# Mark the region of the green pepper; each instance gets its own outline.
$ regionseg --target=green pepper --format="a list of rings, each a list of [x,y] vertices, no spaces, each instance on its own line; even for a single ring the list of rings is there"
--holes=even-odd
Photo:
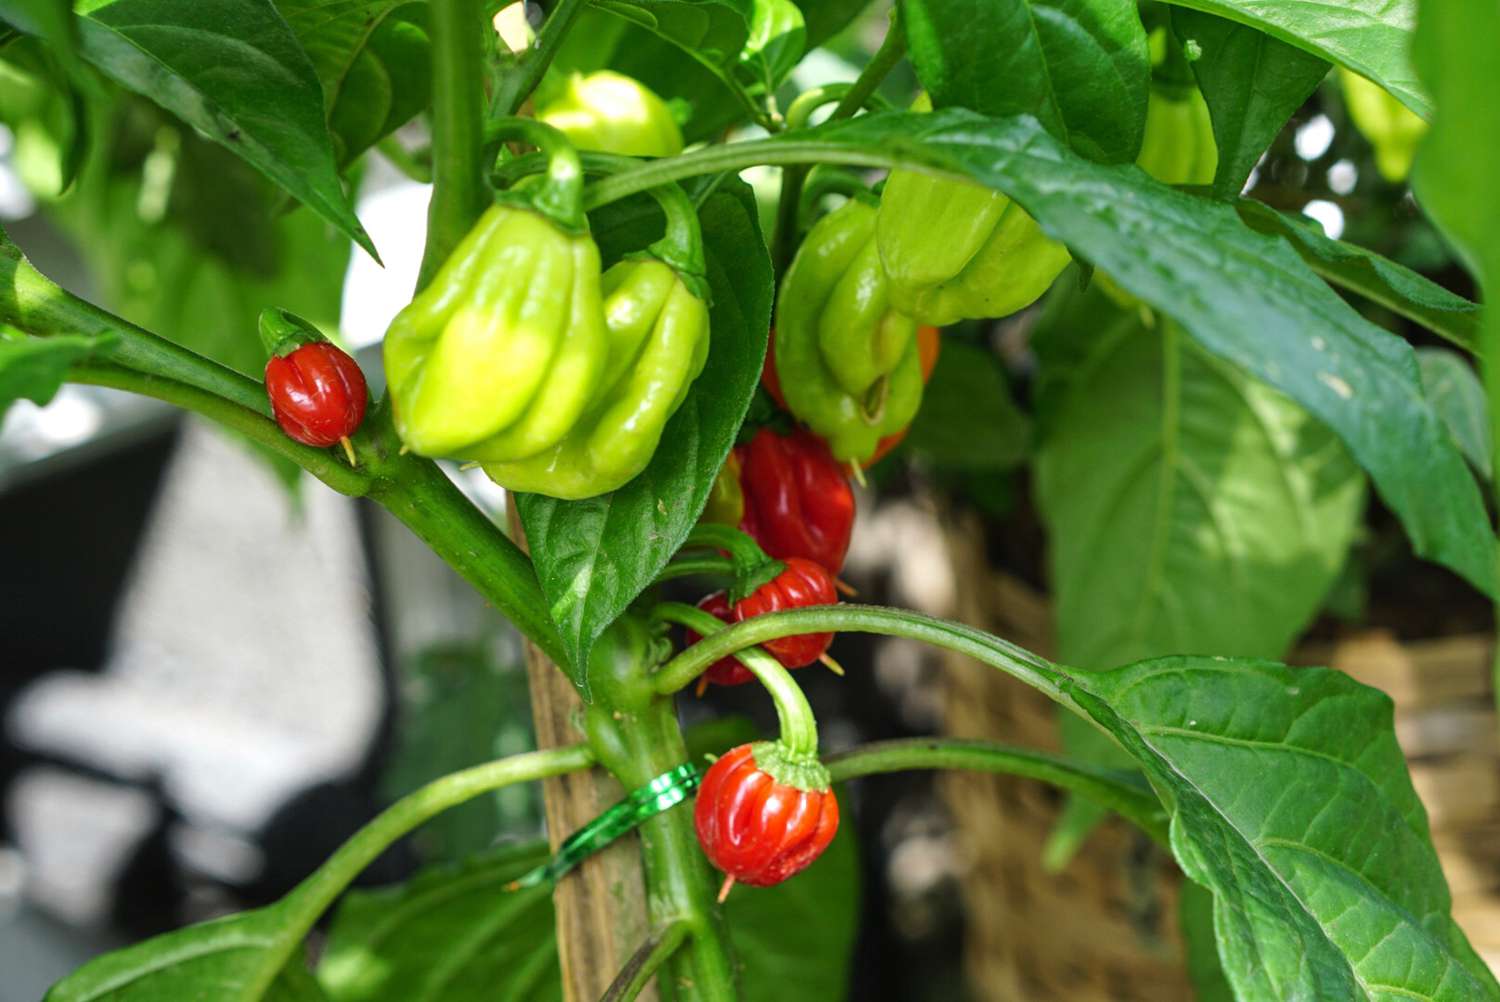
[[[1142,146],[1136,163],[1157,180],[1169,185],[1206,185],[1212,183],[1216,172],[1218,157],[1209,110],[1201,92],[1191,85],[1181,86],[1155,82],[1151,89]]]
[[[658,95],[634,79],[612,71],[602,70],[587,75],[575,74],[570,76],[563,94],[538,112],[537,118],[561,131],[577,149],[633,156],[665,157],[681,153],[684,145],[680,130],[667,105]]]
[[[1427,130],[1427,123],[1380,86],[1361,76],[1341,67],[1339,74],[1349,114],[1357,128],[1374,146],[1376,169],[1388,182],[1397,183],[1404,181],[1409,174],[1419,145]]]
[[[483,463],[486,474],[505,488],[567,499],[592,497],[621,487],[644,469],[656,451],[666,423],[682,403],[704,365],[709,347],[709,316],[701,240],[693,207],[679,188],[671,186],[655,190],[668,215],[668,234],[648,251],[615,264],[603,276],[603,312],[608,339],[607,359],[586,410],[556,445],[512,461]]]
[[[1071,258],[1063,245],[1047,237],[1033,218],[1006,196],[976,184],[898,170],[889,175],[882,194],[877,231],[879,251],[895,305],[921,323],[942,326],[962,320],[1006,316],[1030,305],[1044,293]],[[916,110],[931,110],[925,95],[912,107]]]
[[[384,360],[398,434],[409,449],[422,455],[496,462],[522,458],[552,447],[566,435],[595,396],[608,349],[601,299],[599,251],[588,233],[581,207],[582,174],[577,156],[554,129],[518,119],[507,127],[545,147],[551,161],[549,178],[528,197],[513,193],[485,213],[425,288],[393,321],[384,342]]]
[[[874,453],[881,438],[905,428],[919,409],[923,386],[915,334],[917,323],[891,306],[886,279],[875,244],[876,209],[858,199],[852,199],[813,226],[783,279],[777,304],[774,347],[776,373],[788,410],[825,439],[839,460],[864,460]]]

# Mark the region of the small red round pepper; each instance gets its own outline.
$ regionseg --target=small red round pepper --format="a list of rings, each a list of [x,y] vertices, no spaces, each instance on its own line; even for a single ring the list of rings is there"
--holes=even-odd
[[[364,417],[368,396],[366,383],[361,370],[353,358],[330,343],[317,341],[303,344],[284,355],[273,354],[265,367],[265,384],[275,419],[284,432],[295,441],[314,447],[328,447],[339,443],[357,430]]]
[[[814,759],[800,762],[775,741],[737,746],[718,759],[706,773],[697,794],[694,817],[698,839],[710,861],[727,876],[721,901],[734,881],[762,887],[778,884],[809,866],[828,846],[838,829],[839,809],[825,769]]]
[[[724,592],[713,593],[699,602],[698,607],[726,623],[734,624],[759,615],[785,610],[838,603],[833,576],[821,565],[809,560],[793,557],[785,561],[786,570],[731,607]],[[762,646],[788,669],[797,669],[812,664],[824,655],[835,634],[829,632],[782,637],[765,642]],[[755,676],[731,655],[718,660],[705,671],[704,677],[710,682],[721,685],[738,685],[751,681]],[[685,632],[689,646],[700,639],[700,635],[690,629]]]
[[[856,511],[854,495],[842,468],[821,438],[801,428],[786,437],[765,427],[747,445],[739,448],[744,506],[740,529],[753,537],[769,555],[777,559],[802,558],[815,561],[836,576],[842,568],[850,541]]]

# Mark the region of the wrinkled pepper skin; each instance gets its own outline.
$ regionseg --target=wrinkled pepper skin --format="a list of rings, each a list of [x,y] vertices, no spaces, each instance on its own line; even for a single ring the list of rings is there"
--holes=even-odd
[[[975,184],[896,169],[889,174],[882,193],[877,230],[878,249],[895,307],[924,324],[942,326],[965,320],[1008,316],[1032,304],[1044,293],[1071,258],[1063,244],[1046,237],[1037,223],[1007,196]],[[925,94],[912,106],[915,111],[931,111],[930,101]]]
[[[596,396],[608,349],[601,299],[599,251],[588,233],[568,234],[534,210],[504,203],[493,206],[464,238],[427,287],[393,321],[384,341],[384,360],[398,434],[409,449],[424,456],[498,462],[530,457],[559,443]]]
[[[656,259],[641,257],[615,264],[603,277],[603,312],[608,339],[607,361],[588,408],[559,443],[537,454],[509,462],[483,464],[484,471],[497,483],[510,490],[538,493],[562,499],[582,499],[618,489],[641,472],[654,455],[664,428],[704,366],[709,348],[709,307],[671,267]]]
[[[744,496],[744,515],[739,527],[750,536],[773,558],[785,560],[795,557],[815,561],[835,576],[841,571],[850,541],[856,513],[855,497],[844,471],[821,439],[801,428],[786,436],[763,427],[748,444],[735,450],[741,457],[740,481]]]
[[[577,149],[631,156],[664,157],[681,153],[684,145],[680,130],[667,105],[658,95],[634,79],[609,70],[601,70],[586,75],[574,74],[569,78],[565,92],[538,112],[538,119],[560,130]]]
[[[810,560],[794,557],[785,561],[785,569],[776,577],[748,596],[731,606],[723,592],[713,593],[699,602],[698,607],[726,623],[735,624],[756,616],[784,610],[836,604],[838,600],[833,574],[821,565]],[[823,656],[835,635],[830,632],[789,636],[767,641],[761,646],[789,670],[809,666]],[[738,685],[752,680],[754,675],[731,655],[716,662],[705,671],[708,681],[722,685]],[[689,646],[702,638],[695,631],[686,630],[686,642]]]
[[[1349,114],[1355,125],[1374,147],[1376,168],[1386,182],[1397,183],[1405,181],[1410,172],[1419,146],[1428,128],[1427,123],[1379,85],[1340,66],[1339,77]]]
[[[300,443],[315,447],[329,447],[354,434],[362,422],[368,401],[367,385],[361,370],[353,358],[329,342],[304,343],[284,355],[273,354],[265,366],[265,384],[275,420],[287,436]]]
[[[825,769],[814,759],[802,761],[791,756],[776,741],[737,746],[719,758],[708,770],[696,795],[694,819],[699,842],[712,864],[734,880],[757,887],[774,886],[810,866],[824,851],[837,833],[840,812]]]
[[[874,453],[881,439],[904,428],[919,409],[923,387],[915,335],[916,323],[890,307],[874,238],[876,209],[855,199],[819,220],[809,233],[783,279],[776,310],[775,363],[778,382],[788,410],[826,440],[839,461],[862,461]]]
[[[924,388],[929,381],[941,351],[941,333],[937,327],[925,326],[918,329],[918,353],[921,372]],[[868,469],[878,463],[904,441],[910,426],[882,439],[873,455],[861,464]]]

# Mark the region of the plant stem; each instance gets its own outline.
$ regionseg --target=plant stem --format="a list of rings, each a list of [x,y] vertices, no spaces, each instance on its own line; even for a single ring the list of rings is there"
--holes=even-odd
[[[762,650],[741,649],[726,651],[722,655],[734,654],[767,690],[775,705],[778,716],[781,742],[791,751],[806,756],[816,756],[818,751],[816,719],[806,697],[789,672],[777,659]],[[715,636],[728,631],[729,627],[707,612],[682,603],[666,602],[654,607],[653,614],[656,618],[688,627],[705,639],[687,649],[691,652]],[[668,689],[657,681],[656,690],[664,694],[673,693],[687,684]],[[689,682],[695,680],[716,658],[705,661]],[[680,660],[681,655],[666,667]],[[823,632],[814,630],[798,632]]]
[[[1063,705],[1077,710],[1064,685],[1085,674],[1078,669],[1059,667],[1015,645],[974,628],[900,609],[874,606],[832,605],[771,613],[747,619],[701,640],[673,658],[653,676],[657,692],[674,692],[686,687],[714,661],[751,645],[786,636],[823,632],[856,632],[905,637],[960,652],[999,669],[1036,688]]]
[[[1083,796],[1129,819],[1162,845],[1167,845],[1167,816],[1149,786],[1133,773],[1103,769],[1043,752],[1009,747],[989,742],[942,738],[920,738],[873,743],[828,757],[824,762],[834,783],[870,775],[921,769],[957,769],[1008,774],[1044,781]]]
[[[688,925],[681,921],[674,921],[651,932],[599,1002],[634,1002],[649,980],[686,938],[689,930]]]
[[[715,881],[696,839],[691,809],[679,806],[651,817],[639,829],[650,920],[656,928],[682,922],[690,935],[668,958],[658,985],[663,998],[675,1002],[732,1002],[736,997],[727,934],[714,903]],[[687,759],[687,752],[671,696],[655,696],[636,709],[605,706],[602,699],[587,708],[584,725],[600,763],[606,766],[628,791],[641,786]]]
[[[578,15],[585,6],[584,0],[559,0],[516,70],[505,77],[493,104],[505,114],[515,115],[528,97],[541,81],[557,50]]]
[[[483,46],[487,33],[480,0],[434,0],[428,5],[432,46],[432,166],[434,189],[428,212],[428,232],[418,279],[418,290],[425,286],[489,203],[482,158],[483,136]]]
[[[271,409],[262,383],[110,314],[65,290],[37,271],[0,229],[0,320],[34,336],[43,337],[60,333],[107,338],[93,354],[91,361],[102,361],[203,390],[257,414],[270,417]]]
[[[448,775],[426,785],[393,804],[351,837],[317,870],[283,899],[286,926],[305,932],[364,868],[397,840],[441,812],[480,795],[511,785],[585,769],[595,763],[593,751],[583,744],[516,755]],[[246,997],[260,998],[280,971],[282,963],[265,963],[258,983],[250,988]],[[301,936],[287,936],[283,952],[288,956],[300,943]]]
[[[196,387],[155,376],[107,365],[76,365],[69,370],[69,381],[124,390],[161,400],[208,417],[291,460],[334,490],[349,496],[364,496],[370,492],[375,479],[366,471],[351,467],[333,450],[310,447],[293,441],[271,419],[218,395]]]
[[[715,556],[703,556],[701,557],[680,557],[673,559],[655,579],[655,583],[659,584],[668,581],[686,577],[701,576],[717,576],[732,577],[734,573],[734,565],[729,559]]]
[[[893,9],[889,28],[880,48],[861,72],[855,82],[844,91],[829,121],[851,117],[870,100],[881,83],[906,53],[905,35]],[[789,266],[798,244],[801,195],[807,172],[807,166],[797,165],[784,168],[778,207],[772,258],[779,276]],[[814,109],[808,107],[798,108],[795,101],[793,106],[801,120]],[[794,125],[792,113],[789,108],[788,125]]]

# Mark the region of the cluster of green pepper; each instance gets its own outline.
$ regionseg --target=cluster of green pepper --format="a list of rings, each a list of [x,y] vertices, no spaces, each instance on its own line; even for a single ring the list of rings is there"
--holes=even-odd
[[[509,489],[572,499],[594,496],[619,488],[642,471],[654,453],[665,426],[705,364],[709,342],[709,317],[701,240],[694,209],[675,186],[656,192],[669,220],[666,238],[604,271],[581,207],[583,174],[576,149],[662,155],[681,151],[681,135],[662,101],[643,87],[615,73],[571,79],[561,100],[531,120],[512,120],[505,128],[548,153],[549,172],[539,183],[503,193],[457,247],[427,287],[395,318],[386,336],[384,351],[396,427],[406,447],[419,454],[478,462],[493,480]]]

